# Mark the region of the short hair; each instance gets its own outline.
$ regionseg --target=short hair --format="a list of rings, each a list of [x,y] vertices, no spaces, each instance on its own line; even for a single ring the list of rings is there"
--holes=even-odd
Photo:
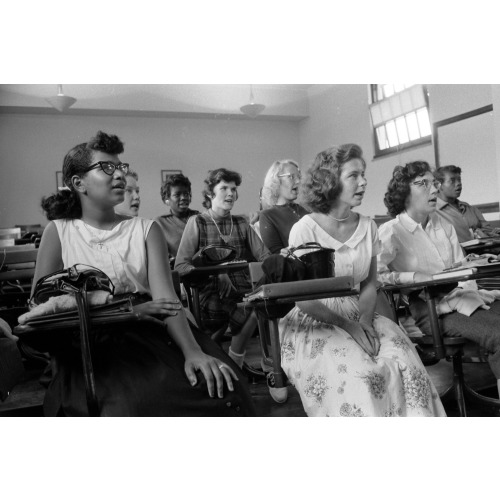
[[[408,162],[405,166],[396,166],[393,171],[392,177],[388,185],[387,191],[384,197],[384,203],[388,210],[389,215],[394,217],[406,210],[406,201],[411,191],[410,183],[417,177],[425,175],[428,172],[433,172],[428,163],[424,161]]]
[[[62,170],[63,180],[66,188],[51,196],[42,198],[41,206],[49,220],[64,218],[77,218],[81,217],[82,212],[80,200],[71,183],[72,176],[83,176],[88,172],[93,160],[94,152],[98,151],[113,155],[117,155],[123,153],[124,149],[124,143],[115,135],[109,135],[99,130],[96,135],[87,142],[78,145],[72,148],[64,157]]]
[[[366,168],[366,163],[363,157],[362,149],[356,144],[348,143],[326,149],[318,154],[315,158],[312,165],[307,172],[300,189],[300,201],[313,212],[328,213],[332,204],[340,194],[342,189],[342,185],[340,181],[341,170],[344,164],[354,159],[359,159]]]
[[[214,187],[222,181],[227,182],[235,182],[236,186],[240,186],[242,180],[242,176],[237,172],[228,170],[224,168],[220,168],[218,169],[209,171],[207,177],[204,181],[205,187],[202,192],[203,198],[202,204],[206,209],[211,208],[211,199],[214,192]]]
[[[262,190],[261,197],[264,203],[271,207],[276,205],[279,196],[280,180],[278,176],[282,174],[286,165],[291,165],[296,167],[300,172],[300,167],[296,161],[289,159],[275,161],[268,170],[266,174]]]
[[[126,177],[131,177],[138,181],[138,174],[134,171],[129,168],[128,173],[127,172]]]
[[[167,176],[161,187],[160,192],[162,200],[163,201],[170,197],[172,187],[176,187],[181,186],[186,188],[191,195],[191,183],[187,177],[182,174],[172,174],[174,175]]]
[[[447,165],[437,168],[435,171],[435,177],[440,183],[444,182],[446,173],[452,174],[456,174],[461,175],[461,168],[454,165]]]

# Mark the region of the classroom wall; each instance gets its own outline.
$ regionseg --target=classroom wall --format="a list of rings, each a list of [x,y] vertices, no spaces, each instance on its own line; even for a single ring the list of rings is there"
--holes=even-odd
[[[47,224],[40,208],[41,197],[54,192],[56,185],[56,171],[61,170],[64,154],[73,146],[88,139],[100,129],[118,135],[125,143],[125,153],[120,157],[139,173],[141,193],[141,216],[150,217],[169,212],[160,199],[161,169],[180,169],[192,180],[193,198],[192,208],[201,209],[201,191],[207,170],[223,167],[240,172],[243,176],[243,183],[239,190],[240,197],[234,209],[234,213],[247,213],[258,209],[258,195],[265,173],[274,160],[285,157],[299,158],[299,123],[295,121],[239,120],[213,119],[70,115],[16,114],[0,114],[0,227],[8,227],[17,224]]]
[[[309,89],[309,118],[302,121],[300,131],[301,161],[303,165],[309,164],[318,152],[332,145],[353,142],[359,144],[363,149],[367,163],[368,188],[360,211],[370,216],[386,214],[383,197],[394,166],[421,159],[435,165],[434,150],[432,144],[424,145],[375,159],[372,132],[368,108],[369,104],[368,85],[362,85],[318,85]],[[485,203],[499,200],[498,169],[496,150],[500,141],[500,134],[489,131],[475,131],[485,136],[477,147],[477,162],[473,165],[460,165],[464,170],[464,180],[463,199],[471,203]],[[492,85],[426,85],[429,93],[429,102],[431,121],[439,121],[492,103]],[[463,138],[460,136],[447,143],[452,150],[463,148]]]

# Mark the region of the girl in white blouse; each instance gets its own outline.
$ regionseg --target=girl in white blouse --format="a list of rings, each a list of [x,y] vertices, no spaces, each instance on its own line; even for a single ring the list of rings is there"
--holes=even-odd
[[[394,218],[379,227],[379,235],[383,246],[378,258],[378,269],[379,279],[384,282],[399,284],[411,284],[431,280],[433,274],[438,273],[465,258],[454,227],[437,212],[437,194],[440,186],[427,162],[423,161],[415,161],[395,168],[383,201]],[[496,377],[500,392],[500,333],[498,326],[500,319],[500,302],[491,302],[491,298],[487,297],[489,310],[477,309],[471,315],[469,305],[458,300],[461,290],[452,285],[445,288],[440,295],[441,302],[449,312],[449,303],[457,310],[440,316],[440,326],[446,336],[461,336],[478,343],[489,353],[488,361]],[[426,305],[419,289],[409,294],[410,311],[418,327],[427,335],[431,335],[431,328]],[[478,291],[479,299],[474,301],[475,307],[481,304],[481,297],[488,296],[487,292]],[[468,281],[469,288],[475,283]],[[460,309],[468,314],[461,314]]]

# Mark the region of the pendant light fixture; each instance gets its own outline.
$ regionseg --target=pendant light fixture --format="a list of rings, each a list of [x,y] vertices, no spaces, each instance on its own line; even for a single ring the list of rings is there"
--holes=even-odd
[[[72,97],[64,95],[62,87],[62,84],[58,84],[58,93],[56,96],[47,98],[46,99],[47,102],[56,109],[61,112],[65,111],[73,105],[76,101],[76,99]]]
[[[253,87],[254,86],[250,85],[250,100],[249,104],[240,107],[240,111],[244,114],[252,118],[254,118],[260,114],[265,108],[265,105],[261,104],[256,104],[254,101],[253,91]]]

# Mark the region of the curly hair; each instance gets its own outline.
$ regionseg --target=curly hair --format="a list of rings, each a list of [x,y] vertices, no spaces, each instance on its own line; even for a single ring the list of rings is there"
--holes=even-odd
[[[81,217],[82,211],[80,200],[72,185],[71,180],[73,176],[84,176],[88,171],[93,160],[94,152],[98,151],[113,155],[121,154],[124,150],[124,143],[115,135],[109,135],[99,130],[95,137],[91,138],[88,142],[80,144],[72,148],[64,157],[62,171],[65,188],[50,196],[42,198],[41,205],[46,217],[50,220],[64,218],[68,218],[72,219]]]
[[[165,180],[160,189],[161,199],[165,202],[170,196],[172,187],[183,187],[188,191],[191,196],[191,183],[187,177],[182,174],[175,174],[173,175],[167,176]]]
[[[300,189],[300,201],[313,212],[328,213],[333,203],[341,193],[342,189],[342,185],[340,180],[341,170],[346,163],[354,159],[359,159],[366,168],[366,163],[364,159],[362,150],[358,145],[349,143],[338,146],[334,146],[321,152],[317,155],[308,171]]]
[[[433,172],[428,163],[424,161],[416,161],[408,163],[404,166],[396,166],[394,170],[386,192],[384,198],[384,203],[388,210],[389,215],[394,217],[406,210],[406,202],[411,191],[410,185],[417,177],[425,175],[428,172]]]
[[[220,168],[215,170],[209,171],[207,177],[204,181],[205,187],[202,192],[203,198],[202,204],[206,209],[211,208],[211,199],[214,194],[214,189],[216,185],[223,181],[228,183],[233,181],[239,187],[242,181],[242,176],[237,172],[228,170],[224,168]],[[238,197],[236,194],[236,199]]]
[[[447,173],[452,174],[456,174],[461,175],[461,168],[454,165],[448,165],[437,168],[434,173],[435,177],[439,182],[443,183],[445,179],[445,174]]]
[[[273,163],[267,172],[265,178],[262,190],[262,196],[261,194],[262,201],[270,207],[275,206],[279,197],[280,182],[279,175],[283,172],[286,165],[291,165],[296,167],[300,171],[298,163],[290,159],[285,159],[283,160],[278,160]]]

